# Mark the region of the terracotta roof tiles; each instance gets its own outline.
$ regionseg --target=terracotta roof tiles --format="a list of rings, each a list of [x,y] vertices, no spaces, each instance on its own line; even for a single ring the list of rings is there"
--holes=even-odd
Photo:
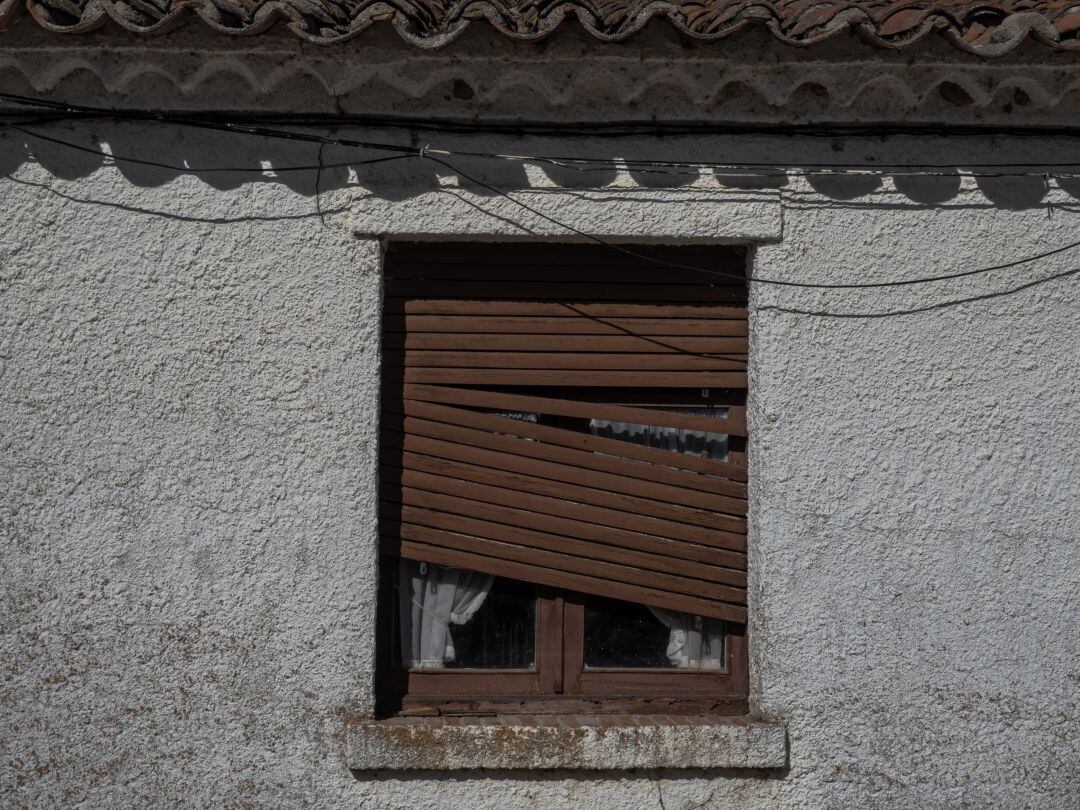
[[[8,27],[25,10],[46,30],[65,33],[84,33],[111,22],[132,33],[151,34],[169,31],[195,15],[216,32],[241,35],[260,33],[281,19],[296,35],[312,42],[334,42],[357,35],[377,21],[390,21],[406,40],[422,47],[438,47],[455,38],[470,22],[484,20],[513,39],[532,40],[547,36],[572,16],[593,36],[606,42],[627,39],[655,17],[665,18],[681,32],[698,40],[716,41],[750,26],[766,26],[779,41],[796,46],[812,45],[851,29],[877,45],[898,49],[938,31],[964,50],[991,57],[1008,51],[1029,36],[1056,49],[1080,49],[1080,0],[773,0],[682,0],[676,3],[653,0],[0,0],[0,27]]]

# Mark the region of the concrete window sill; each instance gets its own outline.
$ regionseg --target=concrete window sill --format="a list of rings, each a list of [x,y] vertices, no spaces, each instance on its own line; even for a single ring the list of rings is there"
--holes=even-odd
[[[357,771],[392,770],[532,769],[607,770],[617,769],[730,768],[772,769],[785,767],[787,755],[785,727],[780,723],[743,717],[619,716],[518,717],[438,718],[402,718],[353,724],[349,729],[347,761],[350,768]]]

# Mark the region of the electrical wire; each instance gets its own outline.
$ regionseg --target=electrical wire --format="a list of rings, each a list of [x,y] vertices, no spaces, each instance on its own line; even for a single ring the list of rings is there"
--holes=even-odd
[[[355,125],[368,128],[447,132],[466,134],[562,135],[601,137],[622,137],[638,135],[743,135],[747,134],[798,137],[879,137],[885,135],[939,136],[944,135],[965,136],[1006,135],[1012,137],[1080,137],[1080,126],[963,125],[922,122],[880,125],[825,121],[811,124],[778,124],[722,123],[711,121],[645,121],[639,120],[595,121],[584,124],[562,122],[491,119],[442,118],[438,119],[382,115],[335,113],[331,114],[235,112],[228,115],[232,120],[300,126],[332,126]],[[0,93],[0,100],[52,109],[59,115],[98,116],[120,116],[132,119],[158,119],[204,118],[207,114],[176,111],[149,111],[126,108],[104,108],[43,99],[9,93]]]
[[[196,168],[130,157],[84,146],[29,130],[11,122],[0,124],[30,137],[82,152],[106,158],[116,162],[128,163],[192,174],[240,172],[265,174],[269,172],[279,173],[288,172],[306,172],[363,165],[369,165],[416,156],[416,152],[365,160],[326,164],[317,164],[275,167],[245,167],[229,166]]]
[[[194,168],[114,154],[28,130],[18,124],[7,122],[7,126],[27,136],[111,160],[195,174],[221,172],[250,172],[254,173],[312,171],[382,163],[412,157],[421,157],[443,166],[469,182],[486,189],[547,222],[597,244],[658,265],[746,282],[746,276],[659,259],[611,242],[562,222],[515,198],[506,192],[466,173],[443,157],[465,157],[544,162],[554,162],[561,159],[530,156],[472,152],[461,152],[342,139],[333,139],[311,134],[286,132],[229,123],[205,125],[210,128],[258,136],[285,138],[320,144],[320,149],[329,144],[345,147],[388,150],[395,150],[397,154],[373,159],[337,163],[265,168],[247,167],[212,167]],[[946,274],[894,281],[855,283],[815,283],[756,277],[749,279],[751,283],[808,289],[831,289],[844,290],[899,287],[963,278],[1018,266],[1066,252],[1080,246],[1079,241],[1041,253],[998,265]],[[587,159],[572,158],[573,164],[588,163]],[[703,167],[707,164],[682,164]],[[165,120],[155,114],[153,120]]]
[[[1042,253],[997,265],[940,275],[894,281],[858,283],[809,283],[757,277],[746,278],[742,275],[658,259],[611,242],[562,222],[511,196],[507,193],[467,174],[448,162],[425,153],[424,157],[446,167],[468,181],[495,193],[527,211],[574,234],[631,256],[674,269],[686,270],[765,285],[811,289],[842,289],[846,290],[899,287],[936,282],[988,273],[1018,266],[1080,248],[1080,240]]]
[[[485,158],[550,164],[581,171],[610,171],[613,163],[624,165],[632,171],[672,174],[692,174],[704,169],[724,171],[783,169],[788,175],[813,176],[821,172],[852,171],[898,174],[932,175],[939,171],[954,177],[958,166],[954,163],[915,163],[883,164],[844,162],[828,162],[789,164],[774,162],[749,162],[671,161],[647,159],[620,159],[567,156],[536,155],[432,149],[428,147],[425,151],[445,157]],[[416,154],[422,151],[414,146],[328,137],[315,134],[242,123],[234,119],[219,119],[205,115],[129,111],[50,101],[0,92],[0,99],[81,115],[105,116],[128,121],[154,121],[265,137]],[[1039,176],[1049,173],[1062,174],[1067,169],[1080,169],[1080,162],[1013,162],[1009,163],[967,163],[962,166],[966,173],[981,176]],[[988,171],[992,169],[1010,169],[1014,171]],[[1015,171],[1018,169],[1036,169],[1040,171]],[[866,134],[883,134],[878,131]]]

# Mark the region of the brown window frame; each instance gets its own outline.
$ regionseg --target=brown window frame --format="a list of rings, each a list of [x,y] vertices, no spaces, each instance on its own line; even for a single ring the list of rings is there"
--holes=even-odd
[[[748,660],[745,626],[727,623],[724,670],[688,670],[652,668],[585,668],[584,663],[584,609],[588,596],[569,591],[520,583],[536,589],[536,662],[532,670],[462,669],[427,670],[402,668],[395,662],[396,600],[395,578],[397,559],[384,554],[380,560],[377,655],[377,710],[380,715],[603,714],[609,713],[738,715],[748,712]]]
[[[705,714],[736,715],[748,713],[749,676],[746,625],[726,622],[725,670],[699,670],[668,668],[585,668],[584,663],[584,617],[587,595],[553,587],[536,585],[505,576],[536,593],[536,664],[529,670],[463,669],[404,669],[397,653],[397,557],[385,552],[379,557],[379,586],[377,598],[376,710],[379,715],[445,715],[454,716],[580,714]],[[582,388],[580,383],[570,385],[587,401],[607,401],[649,407],[707,405],[745,407],[745,389],[701,389],[676,385],[672,389]],[[729,436],[729,461],[746,467],[745,436]],[[533,390],[514,384],[507,392],[559,397],[559,386],[538,384]],[[455,382],[499,390],[501,384]],[[392,373],[383,383],[400,384],[400,378]],[[441,290],[448,282],[432,282]],[[732,254],[732,248],[717,248]],[[395,322],[403,317],[395,311]],[[555,268],[561,259],[553,258]]]

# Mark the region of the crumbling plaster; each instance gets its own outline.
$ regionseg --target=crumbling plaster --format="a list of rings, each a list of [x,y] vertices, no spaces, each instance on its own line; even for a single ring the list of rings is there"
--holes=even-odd
[[[0,244],[0,526],[3,533],[1,791],[7,805],[425,807],[1073,807],[1080,792],[1078,745],[1080,513],[1080,316],[1074,275],[1006,295],[905,315],[902,311],[1014,288],[1080,266],[1075,254],[934,285],[847,292],[752,286],[751,646],[754,708],[788,726],[789,767],[775,771],[518,772],[351,774],[345,765],[345,720],[371,712],[371,693],[380,246],[370,212],[383,210],[386,232],[429,234],[441,199],[460,208],[453,231],[487,239],[519,236],[520,208],[417,160],[360,170],[355,185],[342,170],[301,174],[264,178],[232,172],[201,176],[127,166],[118,168],[7,132],[0,135],[6,229]],[[1080,185],[1076,180],[761,176],[684,182],[618,173],[584,178],[473,161],[467,170],[502,188],[532,187],[527,201],[585,231],[652,239],[752,241],[755,277],[820,282],[902,279],[996,264],[1080,239]],[[747,138],[612,142],[459,138],[439,143],[529,153],[618,151],[624,155],[783,157],[794,164],[871,157],[892,162],[1031,160],[1030,141],[836,141]],[[311,163],[313,147],[99,122],[58,131],[79,143],[103,141],[119,152],[204,166]],[[763,206],[764,225],[738,219],[739,198]],[[1044,139],[1037,148],[1080,163],[1078,149]],[[640,201],[624,227],[609,211]]]

